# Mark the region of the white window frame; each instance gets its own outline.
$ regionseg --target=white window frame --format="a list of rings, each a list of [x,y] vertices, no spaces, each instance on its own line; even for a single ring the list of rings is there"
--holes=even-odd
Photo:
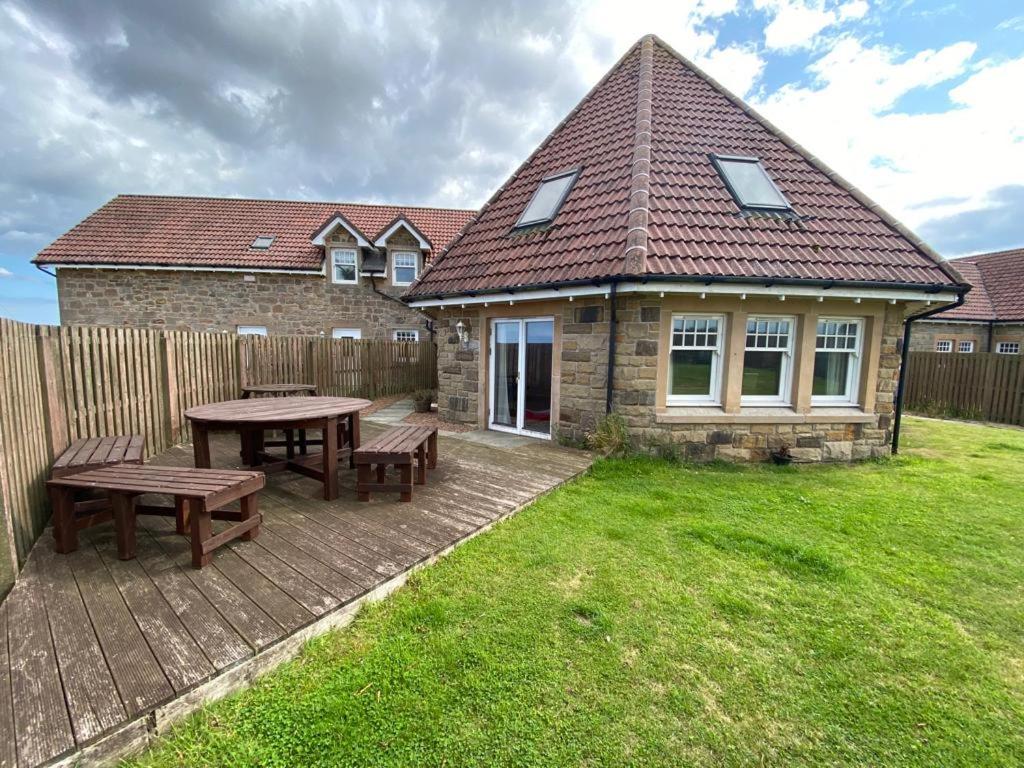
[[[957,345],[957,353],[969,354],[974,352],[974,348],[975,344],[974,340],[960,340]]]
[[[949,339],[940,339],[935,341],[935,352],[944,353],[953,353],[953,341]]]
[[[853,350],[842,350],[823,348],[819,351],[826,352],[844,351],[850,354],[850,363],[847,371],[846,396],[835,396],[811,395],[811,406],[855,406],[859,404],[860,374],[864,343],[864,318],[823,316],[818,318],[814,328],[815,338],[815,359],[819,350],[817,339],[817,323],[827,322],[834,322],[852,324],[856,325],[856,335],[855,346]],[[812,373],[815,360],[811,359]]]
[[[746,322],[787,322],[789,326],[789,331],[787,335],[787,345],[783,347],[748,347],[746,339],[750,332],[745,328],[744,335],[744,366],[746,351],[763,352],[782,352],[782,368],[780,378],[780,390],[776,396],[745,396],[741,394],[741,405],[789,405],[791,401],[794,339],[797,325],[795,316],[759,315],[749,315]],[[742,375],[741,377],[741,393],[742,391]]]
[[[395,329],[393,332],[392,337],[394,341],[402,341],[406,343],[419,343],[419,329]],[[404,333],[412,334],[414,338],[412,339],[400,339],[398,334],[406,334]]]
[[[330,257],[330,274],[332,282],[338,284],[358,284],[359,278],[359,261],[357,248],[335,248],[333,247],[329,249]],[[352,280],[348,280],[338,279],[336,271],[337,260],[337,256],[343,253],[348,254],[352,254],[353,259],[352,264],[354,276]],[[343,266],[350,266],[346,264]]]
[[[996,343],[996,354],[1002,354],[1013,355],[1020,354],[1020,342],[1005,341],[1001,341]]]
[[[331,337],[333,339],[348,339],[361,340],[361,329],[357,328],[346,328],[337,327],[332,328]]]
[[[250,335],[267,336],[268,334],[266,326],[244,325],[240,325],[235,328],[238,335]]]
[[[396,286],[409,286],[418,278],[419,270],[419,255],[415,251],[407,250],[397,250],[392,252],[391,258],[392,276],[392,284]],[[413,280],[406,282],[398,280],[398,269],[408,269],[409,265],[398,265],[398,256],[411,256],[413,261],[412,268],[414,272]]]
[[[707,406],[721,405],[722,373],[723,369],[722,360],[726,329],[726,323],[724,315],[693,313],[673,313],[670,320],[668,353],[666,363],[668,367],[666,405],[671,406]],[[672,352],[678,350],[712,350],[711,373],[708,395],[672,395]],[[675,324],[677,320],[682,320],[684,324],[689,320],[716,320],[718,324],[717,341],[716,346],[687,346],[675,344]]]

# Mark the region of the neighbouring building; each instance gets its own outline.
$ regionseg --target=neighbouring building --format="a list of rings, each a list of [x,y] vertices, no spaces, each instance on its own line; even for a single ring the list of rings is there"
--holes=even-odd
[[[56,272],[61,323],[272,334],[318,334],[358,338],[426,339],[426,316],[402,303],[398,297],[416,278],[435,253],[446,247],[474,213],[466,210],[336,203],[187,197],[123,195],[113,199],[38,254],[34,263]]]
[[[691,459],[759,460],[785,445],[799,461],[852,460],[889,453],[904,319],[928,306],[952,302],[970,287],[928,247],[823,164],[657,38],[649,35],[636,43],[499,190],[403,297],[411,306],[432,314],[439,326],[439,409],[445,419],[526,435],[581,439],[610,411],[620,415],[640,446],[667,447]]]
[[[958,272],[973,286],[962,306],[953,308],[916,323],[912,327],[911,350],[964,354],[979,352],[1018,355],[1024,353],[1024,248],[959,258],[952,261]]]

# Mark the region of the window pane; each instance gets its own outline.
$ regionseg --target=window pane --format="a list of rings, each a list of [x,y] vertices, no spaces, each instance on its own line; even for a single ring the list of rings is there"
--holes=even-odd
[[[671,354],[671,395],[711,395],[711,390],[713,352],[708,350],[673,350]]]
[[[395,267],[394,279],[396,283],[412,283],[416,278],[416,272],[415,268],[407,267]]]
[[[748,160],[733,160],[718,158],[717,162],[738,203],[745,207],[762,207],[788,209],[790,205],[775,187],[759,162]]]
[[[552,219],[556,213],[563,196],[575,177],[575,173],[562,176],[542,182],[536,194],[524,211],[517,224],[521,225],[546,221]]]
[[[756,396],[775,397],[779,396],[782,378],[783,358],[784,352],[746,351],[744,358],[744,366],[742,384],[742,396]]]
[[[818,351],[815,356],[812,392],[812,396],[848,397],[847,382],[850,363],[850,354],[843,352],[824,352]]]

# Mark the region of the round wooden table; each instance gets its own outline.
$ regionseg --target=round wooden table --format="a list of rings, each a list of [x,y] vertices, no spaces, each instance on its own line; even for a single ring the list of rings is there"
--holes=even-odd
[[[352,452],[360,445],[359,412],[372,404],[369,400],[355,398],[295,396],[234,400],[193,407],[184,412],[192,426],[195,467],[210,468],[209,433],[213,431],[236,431],[241,437],[243,462],[266,472],[290,470],[321,481],[324,486],[324,499],[331,500],[337,498],[339,489],[337,473],[339,459],[347,458],[351,461]],[[268,430],[293,430],[298,429],[322,429],[322,453],[282,458],[265,452],[264,433]]]

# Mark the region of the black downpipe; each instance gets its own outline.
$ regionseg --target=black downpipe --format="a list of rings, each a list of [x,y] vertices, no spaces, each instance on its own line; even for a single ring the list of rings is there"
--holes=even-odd
[[[615,359],[616,349],[617,319],[616,308],[617,282],[613,281],[610,287],[609,345],[608,350],[608,358],[606,382],[607,386],[606,393],[606,414],[610,414],[612,410]]]
[[[384,298],[394,302],[406,309],[410,309],[405,302],[378,289],[376,285],[376,279],[377,275],[374,273],[368,273],[370,280],[371,288],[373,292]],[[435,330],[433,322],[429,319],[425,319],[424,324],[430,335],[431,342],[435,341]]]
[[[951,305],[943,305],[909,317],[905,319],[901,355],[900,375],[897,388],[891,449],[893,455],[898,454],[901,423],[902,416],[910,341],[913,322],[963,305],[966,293],[959,293],[955,303]]]
[[[988,324],[988,329],[986,349],[987,354],[993,352],[993,345],[994,327],[995,323],[993,320],[989,320],[987,326]]]

